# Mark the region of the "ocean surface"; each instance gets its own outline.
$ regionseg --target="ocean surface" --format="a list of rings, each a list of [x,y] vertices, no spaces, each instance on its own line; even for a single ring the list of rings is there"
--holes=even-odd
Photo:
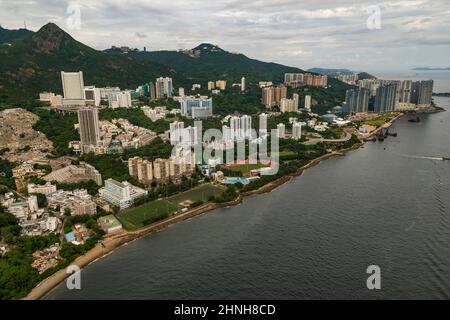
[[[218,210],[179,224],[159,233],[147,236],[118,249],[108,256],[90,265],[81,272],[82,291],[69,291],[64,283],[48,294],[47,299],[446,299],[450,298],[450,161],[443,161],[441,157],[450,155],[450,98],[436,98],[437,104],[449,110],[448,112],[422,116],[422,123],[409,123],[407,117],[400,119],[391,129],[399,134],[397,138],[390,137],[385,142],[367,143],[365,147],[339,158],[332,158],[307,171],[300,177],[268,194],[248,198],[239,206]],[[382,278],[381,291],[369,291],[366,286],[366,268],[371,265],[381,266]]]

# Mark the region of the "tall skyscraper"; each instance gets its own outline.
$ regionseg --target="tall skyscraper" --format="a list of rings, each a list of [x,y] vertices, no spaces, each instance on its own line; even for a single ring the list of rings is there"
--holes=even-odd
[[[248,138],[248,139],[252,138],[252,117],[247,115],[245,115],[241,117],[234,116],[230,118],[230,122],[231,138],[235,140],[243,140]]]
[[[246,89],[246,79],[247,78],[243,77],[241,79],[241,90],[243,93]]]
[[[100,139],[100,131],[98,115],[98,109],[94,108],[83,108],[78,110],[78,114],[79,128],[80,133],[81,143],[83,147],[83,151],[85,146],[92,146],[96,147]]]
[[[377,93],[375,101],[375,112],[380,113],[392,112],[395,111],[397,99],[397,84],[390,84],[379,87],[377,90]]]
[[[413,90],[413,82],[410,80],[404,80],[406,81],[402,81],[399,100],[402,103],[411,103],[412,92]]]
[[[287,87],[283,85],[279,85],[281,86],[273,87],[266,87],[262,88],[262,103],[268,108],[270,108],[281,103],[282,99],[288,98],[287,97]]]
[[[348,108],[348,112],[351,113],[357,113],[368,112],[368,108],[370,96],[370,93],[368,89],[361,88],[363,89],[357,89],[347,90],[346,93],[346,104]]]
[[[292,99],[282,98],[280,104],[280,111],[283,113],[294,112],[298,112],[298,100],[294,99]]]
[[[152,82],[150,82],[149,85],[149,97],[151,100],[155,100],[156,98],[156,88],[154,83]]]
[[[431,104],[432,100],[434,81],[432,80],[428,80],[430,81],[421,81],[420,83],[420,87],[418,96],[418,100],[417,104],[420,105],[427,105]]]
[[[267,132],[268,124],[267,126],[268,120],[268,115],[264,113],[260,115],[259,116],[259,131],[260,135],[264,135],[268,133]]]
[[[231,138],[234,140],[239,140],[243,139],[243,136],[241,126],[241,122],[240,117],[234,116],[230,118],[230,122]]]
[[[285,125],[282,123],[281,123],[277,125],[277,128],[278,132],[277,132],[279,140],[280,139],[285,139]]]
[[[176,146],[180,144],[181,143],[182,135],[184,128],[184,124],[185,123],[176,121],[171,123],[170,124],[170,139],[171,145]]]
[[[172,97],[173,93],[173,83],[172,78],[167,77],[165,78],[161,77],[156,80],[156,97],[157,99],[161,99],[165,97],[169,98]]]
[[[312,97],[310,95],[306,95],[305,98],[305,104],[304,108],[309,112],[311,111]]]
[[[244,137],[247,138],[251,138],[252,136],[252,117],[247,115],[245,115],[241,117],[241,128],[243,129]]]
[[[300,140],[302,137],[302,127],[301,123],[297,122],[296,121],[293,125],[292,134],[292,138],[295,140]]]

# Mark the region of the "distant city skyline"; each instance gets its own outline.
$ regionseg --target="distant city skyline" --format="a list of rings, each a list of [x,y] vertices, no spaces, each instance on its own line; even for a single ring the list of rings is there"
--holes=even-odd
[[[203,42],[213,43],[228,51],[242,53],[252,58],[306,69],[311,67],[346,68],[357,71],[368,70],[410,70],[416,67],[450,67],[450,3],[445,0],[418,0],[370,1],[360,2],[352,0],[330,1],[259,0],[250,3],[233,0],[221,0],[206,3],[196,0],[175,0],[170,2],[159,0],[106,1],[91,0],[67,1],[43,0],[33,1],[19,0],[12,2],[0,0],[0,23],[4,28],[15,29],[23,27],[25,21],[29,29],[35,31],[48,22],[54,22],[78,40],[96,49],[102,50],[114,46],[128,46],[151,50],[174,50],[194,47]],[[80,29],[75,21],[77,8],[80,8]],[[377,29],[377,8],[380,13],[380,29]]]

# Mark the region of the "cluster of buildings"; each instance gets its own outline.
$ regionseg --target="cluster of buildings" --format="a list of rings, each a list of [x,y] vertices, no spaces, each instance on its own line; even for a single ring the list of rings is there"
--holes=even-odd
[[[401,81],[388,80],[367,79],[359,81],[359,89],[354,89],[346,91],[346,97],[345,108],[348,113],[359,113],[372,111],[376,113],[383,113],[401,110],[414,109],[418,107],[429,106],[432,101],[433,87],[434,83],[433,80],[425,81],[414,81],[409,80]],[[369,106],[371,99],[374,101],[373,110],[369,110]]]
[[[181,113],[181,109],[175,109],[169,110],[164,106],[160,106],[153,108],[146,106],[145,106],[141,108],[141,109],[147,117],[151,119],[154,122],[161,120],[166,119],[166,117],[170,115],[175,116]]]
[[[99,122],[98,113],[98,109],[94,108],[82,108],[78,110],[78,127],[81,139],[80,144],[81,148],[80,152],[85,153],[93,152],[97,154],[115,153],[119,153],[126,149],[138,148],[147,145],[156,137],[156,133],[144,128],[132,125],[128,120],[122,119],[116,119],[111,122],[105,121]]]
[[[174,92],[173,79],[169,77],[160,77],[154,82],[145,83],[137,88],[135,92],[132,92],[132,97],[138,98],[142,96],[148,97],[151,100],[156,100],[173,97]]]
[[[199,137],[198,133],[199,129],[196,127],[192,127],[184,128],[184,123],[177,121],[170,123],[170,128],[168,133],[169,135],[169,139],[172,146],[181,146],[185,148],[193,147],[198,143]]]
[[[217,81],[209,81],[207,84],[208,90],[213,92],[211,93],[216,94],[221,92],[219,91],[222,91],[226,90],[227,85],[227,81],[223,80],[219,80]],[[239,87],[243,93],[247,88],[246,83],[246,78],[242,77],[240,83],[236,83],[231,86],[235,87]]]
[[[189,118],[193,118],[198,119],[211,117],[213,114],[213,103],[212,99],[204,96],[197,97],[191,96],[186,96],[184,97],[180,97],[179,101],[181,106],[181,112],[182,116]]]
[[[48,195],[47,196],[48,207],[55,211],[59,211],[60,214],[64,214],[69,211],[72,216],[89,215],[95,215],[97,212],[97,207],[96,203],[92,200],[92,196],[84,189],[79,189],[72,191],[58,190]]]
[[[40,178],[44,176],[46,174],[44,170],[40,169],[35,169],[34,165],[30,163],[27,162],[23,162],[18,166],[12,169],[12,174],[15,181],[16,189],[18,190],[22,190],[26,188],[27,186],[27,181],[31,178],[35,177]]]
[[[328,78],[324,75],[318,75],[307,73],[286,73],[285,76],[284,84],[290,87],[296,88],[304,86],[322,87],[326,87],[328,83]]]
[[[359,78],[358,74],[354,73],[352,74],[342,74],[337,76],[336,79],[340,80],[340,81],[350,85],[358,85]]]
[[[117,87],[96,88],[95,86],[85,86],[82,71],[76,72],[66,72],[62,71],[61,76],[63,91],[63,95],[57,95],[51,92],[44,92],[40,93],[40,101],[47,102],[53,107],[71,110],[87,106],[96,107],[100,107],[102,100],[107,100],[109,108],[128,108],[133,106],[133,100],[139,99],[142,95],[148,97],[152,100],[167,98],[172,97],[174,90],[172,77],[161,77],[152,82],[140,86],[135,90],[122,90]]]
[[[193,174],[195,170],[195,154],[192,152],[185,152],[183,148],[179,148],[176,155],[173,156],[168,159],[157,159],[153,162],[139,157],[130,158],[128,161],[129,174],[139,182],[145,185],[150,185],[153,181],[157,182],[178,181],[184,176],[189,176]]]
[[[17,197],[12,193],[7,193],[1,197],[1,205],[9,212],[17,218],[22,229],[22,235],[29,236],[34,236],[41,235],[47,232],[55,232],[61,225],[61,221],[59,218],[51,216],[45,209],[39,208],[37,196],[35,195],[31,195],[26,198]]]

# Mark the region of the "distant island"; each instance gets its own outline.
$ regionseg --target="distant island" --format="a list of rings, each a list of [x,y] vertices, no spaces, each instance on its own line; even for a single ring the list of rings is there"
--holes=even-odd
[[[330,76],[349,75],[356,73],[348,69],[339,69],[319,68],[312,68],[307,70],[309,72],[325,75]]]
[[[417,68],[412,69],[415,71],[450,71],[450,67],[444,68],[425,67],[419,67]]]
[[[359,80],[370,79],[376,79],[376,77],[368,73],[364,72],[358,72],[352,71],[348,69],[339,69],[319,68],[312,68],[307,70],[309,72],[315,73],[332,77],[346,76],[349,75],[358,74],[358,78]]]

